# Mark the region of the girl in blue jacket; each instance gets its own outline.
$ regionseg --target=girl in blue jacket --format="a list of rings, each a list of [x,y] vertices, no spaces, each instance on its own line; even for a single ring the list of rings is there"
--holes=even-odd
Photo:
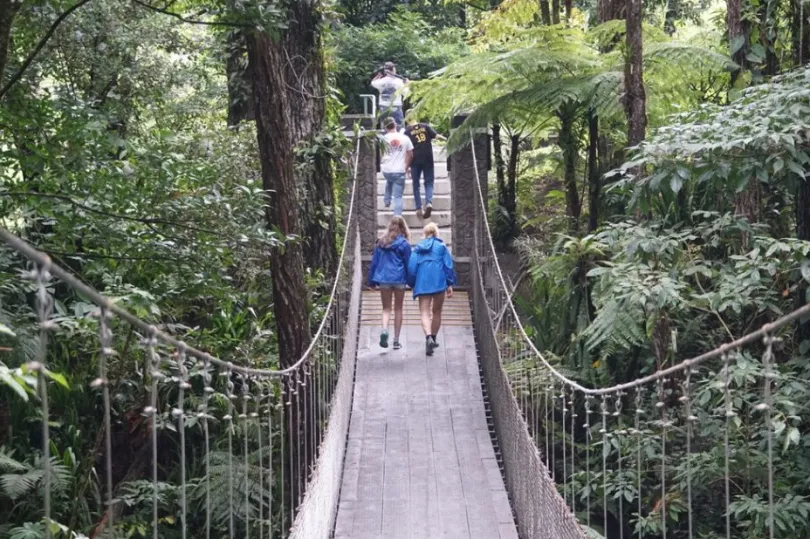
[[[442,310],[445,297],[452,297],[456,279],[452,256],[442,240],[438,238],[438,226],[434,223],[428,223],[424,228],[425,239],[415,247],[408,266],[408,274],[409,284],[413,289],[413,297],[418,298],[422,325],[426,338],[426,354],[431,357],[437,345],[436,337],[441,325]]]
[[[392,298],[394,303],[395,323],[395,332],[393,346],[395,350],[401,348],[399,338],[403,320],[403,306],[407,277],[408,263],[411,255],[410,234],[407,224],[401,216],[394,216],[390,222],[386,234],[380,238],[376,244],[369,273],[369,285],[380,289],[383,310],[382,319],[382,331],[380,337],[380,347],[388,348],[388,328],[391,314]]]

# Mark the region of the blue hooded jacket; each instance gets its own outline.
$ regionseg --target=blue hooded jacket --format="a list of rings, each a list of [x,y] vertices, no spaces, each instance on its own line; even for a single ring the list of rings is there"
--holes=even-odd
[[[377,286],[381,284],[401,284],[403,285],[407,283],[407,270],[409,259],[411,255],[411,246],[404,236],[399,236],[389,245],[384,245],[382,241],[378,241],[374,250],[371,266],[369,272],[369,286]]]
[[[423,295],[430,295],[443,292],[450,286],[456,285],[456,278],[452,257],[449,251],[441,239],[433,237],[429,237],[420,242],[414,249],[408,265],[408,283],[413,289],[413,298]]]

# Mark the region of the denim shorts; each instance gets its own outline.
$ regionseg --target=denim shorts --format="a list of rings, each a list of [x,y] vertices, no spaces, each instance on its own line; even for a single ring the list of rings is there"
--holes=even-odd
[[[381,289],[406,290],[406,286],[405,284],[397,283],[380,283],[379,286],[380,290]]]

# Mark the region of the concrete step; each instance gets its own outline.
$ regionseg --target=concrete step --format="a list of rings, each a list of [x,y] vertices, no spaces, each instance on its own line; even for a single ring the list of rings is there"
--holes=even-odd
[[[442,195],[449,196],[451,192],[450,180],[444,179],[436,179],[434,183],[434,196]],[[378,196],[385,194],[386,181],[380,176],[378,176],[378,183],[377,190]],[[404,196],[413,196],[413,183],[410,179],[406,179],[404,192]],[[420,187],[420,192],[424,193],[424,184],[422,183]]]
[[[420,229],[430,222],[434,222],[440,227],[449,227],[452,223],[452,219],[450,211],[433,211],[429,219],[420,218],[413,209],[408,211],[404,211],[402,215],[409,227],[413,229]],[[387,228],[393,216],[393,211],[383,210],[377,212],[378,228]]]
[[[452,230],[449,228],[440,228],[439,232],[439,236],[449,248],[452,246]],[[416,245],[424,239],[421,229],[411,229],[411,244]],[[382,228],[378,229],[377,238],[382,237],[386,230]]]
[[[451,199],[449,195],[443,195],[435,196],[435,194],[432,203],[434,212],[438,211],[449,210],[451,209]],[[415,203],[411,193],[411,196],[403,196],[404,211],[411,211],[415,210]],[[379,210],[384,210],[384,197],[382,194],[378,196],[377,206]],[[424,196],[424,192],[422,192],[422,198],[423,208],[425,203]]]

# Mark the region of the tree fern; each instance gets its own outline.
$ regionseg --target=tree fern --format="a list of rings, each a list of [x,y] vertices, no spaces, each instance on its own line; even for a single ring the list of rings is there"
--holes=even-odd
[[[44,472],[41,458],[37,458],[31,463],[21,462],[14,459],[12,454],[0,451],[0,470],[7,472],[0,475],[0,495],[15,501],[19,500],[29,495],[37,494],[44,477]],[[50,461],[51,487],[53,492],[59,492],[65,490],[72,480],[72,475],[69,469],[53,456]]]
[[[646,340],[644,325],[646,319],[640,309],[632,307],[624,302],[610,301],[600,309],[599,313],[588,328],[582,334],[587,348],[593,351],[604,345],[610,353],[620,350],[626,350],[643,344]]]

